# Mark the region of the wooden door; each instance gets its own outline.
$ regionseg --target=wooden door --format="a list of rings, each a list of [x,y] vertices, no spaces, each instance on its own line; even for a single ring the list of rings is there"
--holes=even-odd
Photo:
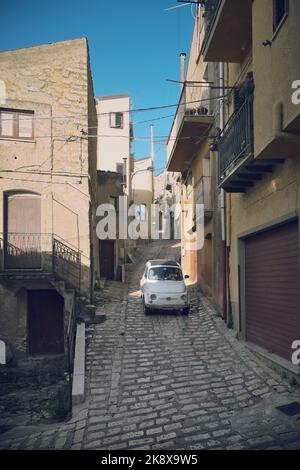
[[[4,236],[5,244],[5,268],[10,269],[35,269],[41,267],[41,199],[39,195],[22,193],[7,195],[5,199],[5,218],[4,222],[5,238]]]
[[[64,300],[60,294],[54,290],[30,290],[28,293],[28,342],[30,355],[37,355],[60,354],[64,353]]]
[[[115,253],[114,255],[115,249],[115,245],[114,241],[108,240],[104,240],[100,241],[100,273],[101,277],[112,280],[114,279]]]

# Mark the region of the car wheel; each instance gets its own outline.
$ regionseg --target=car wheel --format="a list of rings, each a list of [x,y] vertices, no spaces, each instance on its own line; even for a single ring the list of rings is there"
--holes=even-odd
[[[190,311],[190,307],[187,307],[183,308],[183,315],[188,315]]]
[[[150,308],[145,305],[144,298],[143,301],[143,311],[145,315],[151,314],[149,313],[151,312]]]

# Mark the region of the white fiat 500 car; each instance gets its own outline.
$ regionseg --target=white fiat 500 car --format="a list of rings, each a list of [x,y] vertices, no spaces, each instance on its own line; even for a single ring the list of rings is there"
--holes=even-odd
[[[146,263],[144,273],[140,283],[144,312],[146,315],[155,309],[160,310],[181,310],[184,314],[188,314],[190,309],[187,288],[184,279],[190,278],[187,274],[184,278],[180,264],[172,260],[151,260]]]

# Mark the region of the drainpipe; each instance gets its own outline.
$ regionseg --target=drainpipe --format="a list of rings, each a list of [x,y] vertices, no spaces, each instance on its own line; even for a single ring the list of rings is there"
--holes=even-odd
[[[228,326],[231,321],[231,307],[230,294],[229,275],[230,271],[229,266],[230,242],[231,244],[230,235],[231,229],[230,225],[231,217],[230,210],[231,212],[231,201],[230,194],[227,200],[224,189],[221,189],[220,197],[221,199],[221,237],[224,248],[223,255],[223,276],[224,280],[223,291],[223,298],[224,320]],[[224,77],[224,63],[219,63],[219,78],[220,93],[223,94],[225,82]],[[220,128],[223,129],[225,125],[225,106],[224,101],[221,101],[222,104],[220,108]]]
[[[225,193],[223,189],[221,189],[221,225],[222,241],[226,241],[226,236],[225,217]],[[223,94],[224,80],[224,64],[220,62],[219,67],[219,79],[220,93]],[[220,110],[220,128],[223,129],[224,127],[224,101],[221,101]]]
[[[283,130],[283,103],[279,101],[274,104],[273,109],[273,127],[274,137],[277,139],[283,139],[291,143],[300,143],[300,137],[298,134],[294,134],[290,132],[284,131]]]
[[[182,52],[181,54],[180,52],[180,73],[181,89],[181,93],[182,91],[184,86],[185,78],[185,63],[186,53]]]

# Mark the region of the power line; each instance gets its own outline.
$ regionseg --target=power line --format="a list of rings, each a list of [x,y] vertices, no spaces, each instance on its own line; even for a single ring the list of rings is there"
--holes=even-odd
[[[157,118],[141,121],[135,122],[133,124],[134,126],[138,124],[148,123],[154,121],[156,121],[172,117],[175,115],[173,114],[169,115],[168,115]]]
[[[174,104],[167,105],[133,109],[120,111],[125,114],[126,113],[130,113],[130,114],[134,113],[150,111],[164,109],[181,106],[197,103],[203,102],[207,102],[220,99],[225,97],[229,95],[223,95],[225,96],[220,96],[203,99],[201,99],[190,101],[181,102]],[[81,117],[109,116],[112,112],[104,112],[106,113],[84,114],[70,115],[45,117],[39,117],[33,116],[29,118],[22,118],[22,121],[52,120],[51,121],[62,119],[62,120],[67,119],[75,119]],[[0,118],[2,122],[7,121],[11,121],[11,119]],[[6,111],[2,107],[2,111]],[[79,123],[78,126],[82,126]]]
[[[89,175],[88,174],[84,174],[68,172],[48,171],[38,171],[32,170],[32,171],[4,169],[0,169],[0,173],[15,173],[28,174],[45,175],[60,176],[77,177],[81,178],[82,177],[89,177]]]
[[[99,138],[100,141],[103,138],[123,138],[128,139],[131,137],[127,136],[105,135],[101,135],[99,136],[95,134],[85,134],[85,136],[84,137],[80,136],[72,136],[77,139],[71,142],[73,143],[78,142],[83,139],[94,138]],[[155,143],[161,143],[162,139],[177,140],[184,140],[189,139],[198,138],[198,136],[187,136],[180,138],[175,137],[177,136],[171,137],[168,136],[170,135],[163,135],[159,136],[155,136]],[[62,136],[51,136],[47,135],[49,136],[35,136],[33,140],[28,140],[28,142],[34,142],[34,140],[38,139],[47,138],[51,138],[53,139],[59,137],[64,137]],[[134,141],[150,141],[150,137],[148,136],[140,136],[132,139]],[[9,139],[17,142],[18,141],[17,137],[16,139]],[[70,141],[68,142],[66,140],[66,143],[71,143]],[[23,139],[22,142],[24,141]]]
[[[57,182],[41,180],[35,180],[23,178],[19,178],[9,177],[5,176],[5,178],[1,176],[0,175],[0,179],[11,180],[15,181],[30,182],[36,183],[51,184],[55,185],[56,184],[61,184],[65,185],[67,183],[65,182],[61,182],[57,181]]]

